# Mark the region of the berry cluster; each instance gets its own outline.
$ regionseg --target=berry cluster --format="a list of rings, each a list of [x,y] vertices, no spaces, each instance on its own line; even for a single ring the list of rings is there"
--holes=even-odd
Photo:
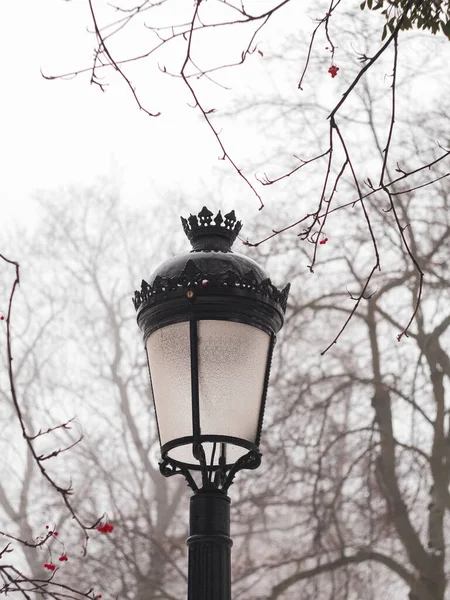
[[[50,530],[49,532],[48,530],[48,535],[51,535],[58,536],[58,531],[54,531]],[[49,528],[49,527],[47,524],[46,527],[47,531]]]
[[[110,533],[114,530],[114,526],[111,524],[107,522],[105,524],[98,527],[97,530],[101,533],[105,534]]]
[[[327,237],[325,238],[319,242],[319,244],[323,245],[327,243],[328,239]]]
[[[57,541],[63,548],[62,553],[58,560],[61,562],[65,562],[68,561],[68,557],[65,551],[64,546],[60,540]],[[45,527],[47,531],[47,538],[52,536],[56,538],[59,534],[57,530],[52,529],[51,531],[49,525],[46,525]],[[47,562],[42,566],[48,570],[54,572],[57,566],[52,562]],[[49,555],[50,561],[52,558],[50,548],[49,551]]]
[[[338,70],[339,72],[339,67],[335,66],[336,65],[331,65],[329,69],[328,68],[328,73],[330,73],[332,78],[336,77]]]
[[[54,530],[56,528],[50,529],[49,525],[46,525],[45,527],[47,531],[45,536],[40,537],[43,543],[48,542],[50,546],[50,539],[48,538],[52,537],[55,541],[53,543],[61,544],[62,549],[62,554],[58,557],[59,562],[63,563],[68,561],[68,557],[65,551],[64,545],[60,539],[54,539],[58,537],[58,531]],[[110,533],[114,530],[114,526],[107,521],[102,525],[100,525],[97,529],[99,532],[105,534]],[[48,554],[49,552],[49,559],[51,562],[45,562],[43,565],[44,568],[53,573],[57,568],[56,564],[52,563],[52,555],[51,548],[49,547]],[[88,597],[94,600],[102,600],[102,594],[96,594],[98,595],[91,594],[93,595]]]

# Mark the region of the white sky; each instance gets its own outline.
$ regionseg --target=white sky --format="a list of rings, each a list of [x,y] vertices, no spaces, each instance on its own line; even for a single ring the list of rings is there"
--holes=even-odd
[[[47,74],[55,74],[90,64],[93,37],[85,33],[89,19],[86,0],[67,2],[61,0],[25,0],[9,3],[3,7],[0,23],[0,44],[2,60],[2,93],[0,103],[0,124],[1,200],[3,220],[13,216],[26,217],[36,209],[30,198],[37,189],[46,189],[74,183],[87,184],[102,176],[110,177],[123,186],[127,197],[143,201],[151,197],[154,187],[193,190],[202,184],[202,177],[216,167],[218,153],[213,140],[205,129],[198,127],[198,116],[174,95],[174,82],[165,77],[166,93],[156,93],[155,109],[164,112],[160,118],[150,119],[135,106],[129,92],[121,82],[117,82],[104,94],[95,86],[90,86],[88,76],[69,81],[47,81],[40,75],[40,68]],[[158,82],[158,70],[153,74]]]
[[[155,62],[136,65],[136,78],[131,76],[149,109],[162,112],[162,116],[152,119],[138,110],[125,84],[112,74],[108,76],[112,84],[105,93],[90,85],[88,74],[69,81],[48,81],[42,78],[40,70],[50,75],[68,72],[90,64],[94,39],[86,30],[91,23],[87,0],[22,0],[3,4],[0,21],[0,44],[2,72],[2,93],[0,99],[0,151],[2,220],[31,218],[38,210],[31,197],[38,189],[52,189],[71,184],[88,185],[103,176],[117,182],[128,202],[144,204],[156,196],[176,194],[199,197],[192,210],[199,209],[209,190],[218,191],[220,175],[233,173],[230,165],[218,160],[219,148],[208,128],[201,123],[198,112],[187,107],[189,99],[180,81],[160,74]],[[259,204],[235,175],[226,193],[225,209],[236,207],[236,198],[246,197],[256,212]],[[244,87],[264,76],[254,55],[233,79],[233,87]],[[297,32],[304,25],[311,32],[311,20],[300,18],[303,2],[289,4],[281,19]],[[249,156],[248,136],[258,135],[240,130],[240,140],[234,142],[240,166]],[[337,79],[332,81],[324,70],[324,81],[314,83],[323,87],[328,96],[340,93]],[[215,92],[213,88],[208,91],[213,106]],[[99,11],[105,0],[94,0]],[[191,0],[183,0],[182,5],[192,7]],[[260,0],[260,6],[269,6],[268,0]],[[281,22],[276,20],[271,27],[277,28]],[[295,76],[300,72],[300,66],[296,65]],[[224,140],[228,134],[225,127]]]

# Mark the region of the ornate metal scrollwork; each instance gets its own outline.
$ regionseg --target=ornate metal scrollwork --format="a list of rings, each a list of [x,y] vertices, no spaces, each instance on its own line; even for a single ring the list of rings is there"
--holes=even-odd
[[[238,459],[231,467],[226,465],[223,461],[219,461],[219,466],[212,469],[206,464],[203,447],[200,444],[197,448],[196,453],[201,466],[202,489],[215,489],[227,491],[234,481],[234,478],[238,471],[245,469],[253,470],[260,466],[262,455],[258,449],[251,450],[243,456]],[[180,474],[184,476],[189,486],[195,493],[199,488],[188,468],[182,467],[176,464],[166,457],[159,464],[161,474],[166,477],[171,477],[175,475]]]
[[[258,449],[250,451],[246,454],[237,460],[236,462],[230,470],[222,487],[223,491],[227,491],[229,487],[233,484],[236,473],[240,470],[244,469],[248,469],[253,470],[259,467],[261,463],[262,455]]]
[[[175,465],[167,458],[165,458],[159,462],[159,467],[161,474],[165,477],[171,477],[178,474],[182,474],[185,478],[189,486],[194,492],[198,490],[198,487],[188,469],[182,468],[177,465]]]
[[[133,302],[136,311],[144,303],[154,304],[161,300],[161,296],[168,292],[180,289],[200,289],[204,286],[219,288],[237,288],[261,294],[278,303],[285,312],[289,293],[290,283],[282,290],[277,289],[268,278],[259,283],[254,270],[249,270],[242,276],[230,269],[218,274],[212,274],[201,270],[193,260],[188,260],[185,266],[179,274],[173,277],[165,277],[157,276],[151,286],[143,279],[140,292],[136,289]]]

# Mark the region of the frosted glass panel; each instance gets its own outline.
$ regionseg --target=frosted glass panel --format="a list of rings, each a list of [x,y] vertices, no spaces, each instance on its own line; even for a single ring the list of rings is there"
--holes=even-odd
[[[189,322],[184,322],[167,326],[156,331],[150,335],[147,341],[147,348],[150,367],[150,372],[155,401],[158,423],[162,444],[179,437],[192,436],[191,380],[190,361]],[[192,460],[192,449],[188,446],[187,451],[188,460]]]
[[[263,331],[245,324],[224,321],[208,320],[198,322],[199,398],[201,435],[223,435],[237,437],[255,443],[270,342],[270,336]],[[193,435],[192,418],[190,347],[190,326],[189,321],[161,328],[150,335],[147,342],[147,348],[158,423],[162,445],[174,439]],[[192,454],[192,443],[172,450],[168,455],[181,462],[198,464]],[[226,444],[225,456],[227,464],[231,464],[249,451],[233,444]],[[214,443],[203,442],[207,463],[211,464]],[[214,455],[214,465],[218,464],[221,445],[217,443]]]
[[[199,322],[198,339],[199,357],[200,422],[202,434],[226,435],[243,438],[251,442],[255,442],[270,341],[270,336],[261,330],[242,323],[209,320]],[[233,462],[237,451],[241,454],[240,450],[228,446],[228,451],[234,455],[232,460],[226,462]]]

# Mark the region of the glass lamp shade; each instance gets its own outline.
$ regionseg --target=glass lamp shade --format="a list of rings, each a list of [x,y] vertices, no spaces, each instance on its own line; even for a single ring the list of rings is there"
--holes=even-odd
[[[154,331],[149,336],[146,342],[147,352],[162,453],[175,462],[191,469],[199,469],[199,463],[194,456],[195,444],[201,443],[207,464],[216,469],[221,462],[231,465],[257,445],[261,427],[274,337],[261,329],[242,322],[207,319],[196,319],[167,325]]]

